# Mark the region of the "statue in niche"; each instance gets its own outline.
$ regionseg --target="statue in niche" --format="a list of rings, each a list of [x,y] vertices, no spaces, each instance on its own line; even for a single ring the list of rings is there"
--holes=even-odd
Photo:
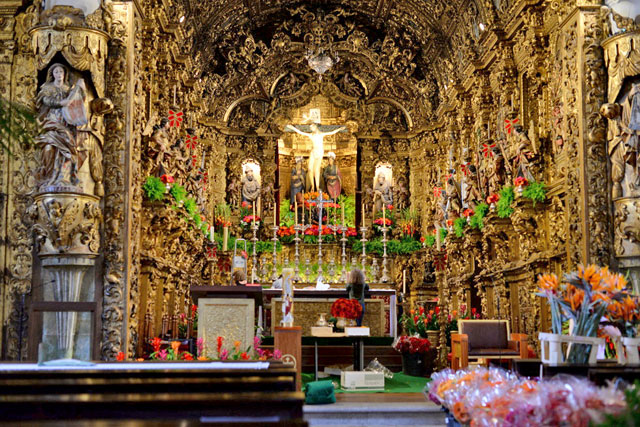
[[[155,125],[152,132],[148,149],[148,156],[152,159],[155,164],[155,169],[153,173],[157,178],[168,173],[171,154],[171,149],[167,134],[169,127],[169,122],[167,118],[163,118],[158,125]]]
[[[333,135],[347,128],[343,126],[328,132],[321,132],[316,123],[310,124],[311,133],[304,132],[291,125],[287,125],[284,129],[289,129],[299,134],[307,137],[311,139],[313,146],[309,156],[308,167],[308,172],[310,176],[311,187],[309,191],[319,191],[321,187],[320,175],[322,162],[324,155],[324,137],[327,136]]]
[[[461,191],[459,183],[456,181],[454,175],[453,177],[454,169],[450,170],[451,176],[447,179],[446,184],[446,211],[447,219],[454,219],[458,217],[462,209],[462,202]]]
[[[384,173],[379,173],[375,179],[373,190],[374,218],[377,213],[381,211],[383,204],[386,206],[393,204],[393,189],[391,183],[386,180]]]
[[[323,175],[324,180],[326,189],[331,199],[336,200],[340,195],[341,191],[342,179],[341,174],[338,167],[336,163],[336,155],[332,152],[328,153],[329,164],[324,168]]]
[[[465,177],[464,181],[465,185],[464,194],[462,202],[464,208],[468,208],[475,209],[478,203],[484,200],[479,187],[479,181],[477,171],[475,165],[468,165],[468,173]]]
[[[373,189],[370,185],[366,184],[362,196],[362,201],[364,205],[365,212],[370,212],[373,208],[374,193]]]
[[[529,182],[536,181],[531,171],[531,163],[537,156],[537,149],[535,145],[535,138],[530,138],[524,130],[522,126],[516,125],[513,130],[514,146],[515,150],[512,156],[512,170],[514,173],[514,178],[521,177],[525,177]],[[533,127],[533,122],[531,125],[530,135],[532,133]]]
[[[254,173],[251,168],[247,168],[244,176],[242,179],[242,201],[252,204],[257,201],[260,195],[261,186],[257,179],[254,177]]]
[[[395,207],[396,209],[401,210],[407,208],[409,203],[409,193],[406,184],[406,180],[404,177],[400,177],[397,182],[397,184],[394,189],[394,193]]]
[[[306,172],[303,167],[303,157],[299,156],[295,158],[296,163],[291,173],[291,177],[290,200],[291,206],[295,206],[296,199],[298,206],[302,206],[303,202],[304,202],[303,195],[305,191],[305,186]]]
[[[500,149],[497,146],[490,149],[487,156],[484,161],[485,164],[483,176],[483,187],[487,189],[487,194],[491,195],[492,194],[498,193],[504,184],[506,177],[505,161]]]
[[[86,110],[84,106],[86,87],[83,79],[78,79],[75,85],[69,86],[69,72],[66,66],[56,63],[49,67],[46,81],[41,87],[36,99],[36,106],[38,110],[38,121],[42,128],[42,132],[34,139],[41,148],[41,164],[36,174],[41,186],[64,185],[71,185],[76,186],[80,182],[77,175],[79,167],[77,132],[77,127],[88,123]]]
[[[609,120],[609,146],[608,150],[612,165],[611,176],[613,183],[612,195],[614,199],[627,196],[631,187],[635,188],[640,187],[640,165],[638,161],[638,155],[640,131],[640,98],[638,94],[640,90],[640,83],[635,83],[626,98],[619,104],[604,104],[601,108],[600,113]],[[627,165],[631,167],[631,173],[628,177],[628,187],[623,189],[622,184],[627,174]]]

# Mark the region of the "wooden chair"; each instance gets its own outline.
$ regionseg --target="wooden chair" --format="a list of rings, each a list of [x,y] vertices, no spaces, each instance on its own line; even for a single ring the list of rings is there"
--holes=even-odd
[[[470,359],[477,360],[484,360],[486,364],[491,359],[511,360],[527,358],[527,334],[510,334],[509,322],[505,320],[458,320],[459,333],[452,333],[451,338],[452,353],[451,364],[451,369],[461,369],[467,367]]]

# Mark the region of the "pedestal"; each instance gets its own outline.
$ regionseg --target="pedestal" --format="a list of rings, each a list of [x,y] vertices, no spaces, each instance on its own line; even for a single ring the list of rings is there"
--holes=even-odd
[[[297,374],[296,379],[296,387],[297,391],[301,390],[302,346],[301,344],[302,330],[301,326],[295,326],[291,327],[275,327],[274,334],[274,348],[282,352],[282,361],[286,363],[291,363],[296,370]]]

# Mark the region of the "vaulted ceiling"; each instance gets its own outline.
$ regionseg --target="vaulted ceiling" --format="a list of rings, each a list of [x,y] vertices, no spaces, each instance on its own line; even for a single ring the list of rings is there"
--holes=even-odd
[[[396,101],[407,117],[420,127],[425,124],[439,103],[439,93],[466,61],[472,60],[470,53],[481,37],[481,31],[496,13],[495,3],[506,5],[508,0],[333,0],[296,1],[286,0],[183,0],[168,12],[172,21],[180,22],[189,36],[188,52],[200,65],[194,77],[206,80],[204,97],[211,100],[209,116],[221,121],[234,100],[259,97],[270,103],[285,75],[292,83],[279,89],[281,95],[301,88],[295,81],[311,83],[316,77],[308,64],[309,52],[327,48],[340,60],[325,76],[325,80],[333,81],[344,94],[343,86],[350,86],[352,91],[346,95],[369,102],[375,97]],[[453,46],[467,45],[465,54]],[[488,2],[490,6],[488,17],[483,5]]]

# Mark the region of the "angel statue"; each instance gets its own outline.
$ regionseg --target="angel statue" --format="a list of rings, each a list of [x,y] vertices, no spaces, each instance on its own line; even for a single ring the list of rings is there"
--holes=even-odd
[[[311,133],[304,132],[291,125],[287,125],[284,129],[289,129],[301,135],[306,136],[312,141],[313,146],[309,156],[308,167],[308,172],[310,175],[311,187],[310,191],[320,191],[321,187],[321,168],[324,155],[324,137],[327,136],[333,135],[347,128],[343,126],[328,132],[321,132],[319,129],[317,124],[313,123],[310,125]]]
[[[47,72],[47,78],[37,95],[36,104],[38,111],[38,121],[42,128],[42,132],[34,139],[41,149],[41,164],[36,174],[41,187],[60,185],[76,185],[80,182],[78,178],[78,152],[77,127],[88,124],[87,113],[84,104],[86,93],[86,87],[83,79],[79,79],[72,87],[69,83],[69,73],[66,66],[57,63],[50,66]]]

